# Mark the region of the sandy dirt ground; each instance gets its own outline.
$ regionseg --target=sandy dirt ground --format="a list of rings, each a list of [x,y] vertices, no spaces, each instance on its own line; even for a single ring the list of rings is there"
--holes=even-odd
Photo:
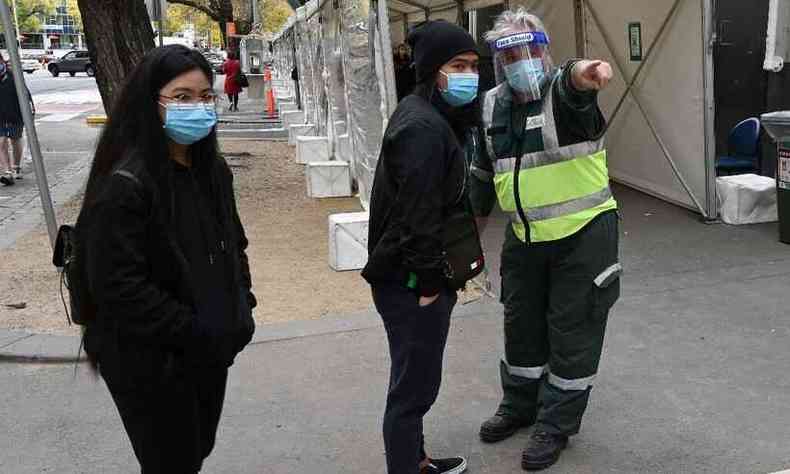
[[[361,211],[357,198],[327,199],[319,200],[307,198],[303,166],[295,163],[293,147],[281,142],[225,141],[221,146],[234,172],[239,211],[250,242],[249,253],[254,287],[259,303],[254,316],[259,323],[319,318],[367,309],[372,305],[369,288],[357,272],[335,272],[328,267],[328,216],[332,213]],[[51,264],[51,254],[44,226],[18,240],[15,245],[0,252],[0,328],[56,333],[76,333],[77,329],[68,327],[59,288],[59,275]],[[58,210],[58,222],[74,223],[81,201],[79,195]]]

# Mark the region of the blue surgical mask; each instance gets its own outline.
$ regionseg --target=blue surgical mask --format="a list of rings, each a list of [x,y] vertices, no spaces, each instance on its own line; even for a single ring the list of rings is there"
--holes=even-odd
[[[504,66],[504,70],[506,77],[508,83],[515,91],[531,95],[533,99],[538,99],[540,90],[543,85],[546,78],[543,61],[542,59],[524,59]]]
[[[478,89],[479,75],[474,73],[452,73],[448,74],[441,71],[447,78],[447,89],[441,91],[442,97],[451,107],[460,107],[469,104],[477,97]]]
[[[179,144],[186,145],[190,145],[201,140],[210,134],[217,122],[217,118],[215,106],[206,104],[177,104],[171,103],[166,105],[159,103],[166,108],[166,116],[164,128],[168,136],[174,141]]]
[[[0,59],[0,77],[4,76],[6,74],[7,70],[7,66]]]

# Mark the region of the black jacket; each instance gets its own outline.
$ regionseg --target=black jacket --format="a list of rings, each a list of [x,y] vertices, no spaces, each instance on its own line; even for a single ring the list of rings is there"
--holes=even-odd
[[[4,76],[0,76],[0,127],[10,125],[21,126],[23,123],[23,119],[19,104],[13,76],[10,70]],[[28,101],[32,104],[32,97],[26,85],[25,86]]]
[[[129,159],[101,183],[95,201],[86,207],[77,224],[79,234],[84,243],[85,265],[90,292],[97,306],[96,322],[86,328],[85,347],[87,352],[98,359],[100,371],[105,378],[115,378],[114,382],[138,384],[151,378],[169,377],[191,367],[231,365],[235,356],[251,339],[254,329],[251,310],[256,304],[251,288],[251,280],[246,254],[247,240],[236,209],[231,172],[223,160],[216,160],[205,174],[207,183],[216,188],[213,200],[222,223],[216,228],[223,238],[225,275],[207,271],[205,266],[191,265],[182,247],[179,232],[194,233],[193,239],[203,242],[195,229],[177,229],[174,205],[177,201],[173,184],[174,168],[157,181],[147,171],[142,159]],[[230,307],[217,308],[199,294],[197,289],[212,281],[233,295],[220,304],[231,301]],[[217,251],[217,245],[206,244],[205,255]],[[227,318],[226,323],[217,326],[217,318]]]
[[[369,237],[368,242],[369,260],[361,275],[372,285],[386,282],[407,283],[410,271],[416,274],[418,294],[431,297],[446,285],[444,274],[445,264],[441,234],[443,220],[454,207],[465,205],[467,173],[463,149],[451,125],[437,106],[417,95],[410,95],[400,102],[390,121],[383,138],[381,151],[375,174],[370,205]]]

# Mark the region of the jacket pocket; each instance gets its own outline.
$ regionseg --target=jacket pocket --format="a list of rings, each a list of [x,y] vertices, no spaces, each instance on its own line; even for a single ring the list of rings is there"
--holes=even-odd
[[[620,294],[620,280],[623,270],[622,266],[618,261],[606,268],[595,277],[593,281],[593,302],[591,316],[595,321],[600,321],[606,319],[611,308],[619,298]]]
[[[255,331],[255,322],[252,313],[252,303],[250,300],[250,292],[245,288],[240,288],[238,299],[238,326],[235,337],[235,353],[240,352],[251,341]]]

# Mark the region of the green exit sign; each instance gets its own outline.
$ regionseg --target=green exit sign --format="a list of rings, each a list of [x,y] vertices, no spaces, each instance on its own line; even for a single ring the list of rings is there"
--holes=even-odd
[[[642,61],[643,57],[642,38],[642,33],[641,22],[632,22],[628,24],[629,48],[631,61]]]

